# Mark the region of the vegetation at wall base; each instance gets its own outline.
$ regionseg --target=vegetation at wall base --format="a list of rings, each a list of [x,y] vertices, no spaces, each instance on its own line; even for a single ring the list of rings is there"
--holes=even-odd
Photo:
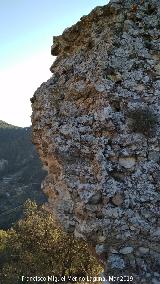
[[[30,276],[46,276],[50,275],[61,276],[67,276],[71,275],[78,276],[97,276],[102,270],[102,268],[96,259],[91,254],[88,246],[84,241],[75,239],[72,235],[64,232],[54,219],[52,215],[45,210],[43,206],[39,207],[35,203],[29,200],[25,203],[24,214],[24,218],[18,221],[13,228],[7,231],[0,231],[0,278],[3,284],[17,284],[22,283],[21,275]],[[23,283],[28,283],[24,279]]]

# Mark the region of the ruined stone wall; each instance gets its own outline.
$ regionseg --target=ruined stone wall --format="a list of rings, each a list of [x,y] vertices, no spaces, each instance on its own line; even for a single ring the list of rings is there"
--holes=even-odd
[[[160,15],[160,0],[112,0],[107,6],[95,8],[88,16],[82,17],[78,23],[70,28],[65,30],[62,35],[54,38],[51,55],[58,56],[51,67],[53,76],[39,87],[32,98],[32,107],[33,141],[45,166],[48,170],[48,175],[43,183],[43,189],[48,197],[48,206],[67,231],[74,232],[76,237],[80,237],[91,243],[100,259],[104,263],[106,275],[132,275],[134,279],[133,283],[159,283],[158,264],[159,258],[158,247],[160,236],[160,228],[158,228],[160,177]]]

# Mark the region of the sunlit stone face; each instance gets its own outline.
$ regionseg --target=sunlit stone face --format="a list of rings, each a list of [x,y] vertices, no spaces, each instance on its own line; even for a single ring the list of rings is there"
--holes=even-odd
[[[56,52],[57,59],[52,66],[53,77],[39,88],[32,99],[33,103],[32,121],[33,125],[33,138],[42,159],[48,168],[48,176],[44,182],[43,187],[49,198],[49,206],[68,232],[74,232],[75,236],[83,238],[92,244],[109,273],[113,271],[116,275],[134,272],[136,281],[140,281],[141,277],[136,270],[137,254],[139,265],[144,272],[154,270],[154,260],[149,256],[145,261],[146,270],[144,271],[143,253],[149,248],[154,259],[157,257],[150,247],[151,239],[156,246],[156,240],[154,236],[158,223],[156,210],[158,199],[160,165],[153,152],[159,152],[159,109],[158,96],[159,92],[158,75],[155,71],[153,77],[153,67],[158,61],[152,51],[145,46],[145,27],[142,23],[141,32],[135,19],[137,8],[141,20],[148,17],[147,3],[132,7],[133,1],[120,3],[112,1],[110,5],[103,8],[98,8],[76,25],[56,39],[52,49],[52,53]],[[147,117],[145,125],[153,126],[154,131],[141,131],[141,127],[133,127],[138,117],[129,115],[133,113],[144,114],[146,109],[154,115]],[[154,44],[159,31],[156,31],[157,35],[153,35],[152,29],[146,28]],[[154,26],[157,19],[158,9],[152,14]],[[148,121],[149,117],[156,117],[153,125]],[[74,45],[71,39],[74,38]]]

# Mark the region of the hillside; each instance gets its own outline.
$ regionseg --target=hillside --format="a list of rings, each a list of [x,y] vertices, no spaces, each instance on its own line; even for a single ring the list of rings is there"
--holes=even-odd
[[[14,126],[0,120],[0,228],[7,228],[18,219],[21,215],[23,204],[25,200],[29,198],[36,201],[38,203],[42,203],[45,199],[43,194],[40,190],[40,186],[41,182],[45,175],[44,169],[42,171],[42,166],[34,147],[31,141],[31,128],[23,128]]]
[[[0,120],[0,127],[1,129],[4,128],[2,129],[10,128],[8,129],[17,128],[15,129],[19,128],[19,127],[9,124],[4,121]]]

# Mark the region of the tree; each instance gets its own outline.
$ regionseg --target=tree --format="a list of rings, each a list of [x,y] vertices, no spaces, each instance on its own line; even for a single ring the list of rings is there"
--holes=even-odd
[[[44,276],[53,275],[58,277],[66,275],[67,276],[71,275],[80,276],[97,276],[102,269],[97,260],[90,254],[90,250],[85,242],[81,240],[74,239],[73,235],[69,235],[63,231],[54,219],[52,215],[45,211],[43,207],[37,209],[37,205],[33,202],[27,201],[25,205],[24,216],[14,227],[14,228],[2,233],[1,242],[0,258],[2,267],[0,271],[0,275],[3,280],[3,284],[14,284],[21,283],[21,275],[30,276]],[[29,283],[25,279],[22,283]]]

